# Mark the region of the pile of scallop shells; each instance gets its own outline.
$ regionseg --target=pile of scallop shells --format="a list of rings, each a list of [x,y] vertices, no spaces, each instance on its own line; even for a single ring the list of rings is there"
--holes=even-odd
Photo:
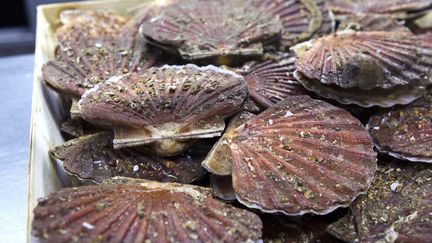
[[[54,59],[45,64],[42,71],[44,83],[69,101],[70,112],[60,126],[68,142],[51,148],[51,157],[62,161],[65,171],[75,179],[75,187],[62,189],[40,200],[34,211],[32,226],[34,235],[47,242],[257,242],[424,242],[432,240],[432,165],[432,95],[432,39],[432,0],[168,0],[151,2],[135,7],[127,17],[108,9],[95,11],[67,10],[61,13],[62,26],[55,31],[58,43]]]

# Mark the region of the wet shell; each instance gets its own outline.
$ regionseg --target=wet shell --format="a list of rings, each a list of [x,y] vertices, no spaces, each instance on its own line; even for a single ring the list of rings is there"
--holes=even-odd
[[[369,135],[361,123],[347,112],[322,101],[314,100],[307,96],[294,96],[280,102],[231,132],[226,132],[221,145],[229,148],[231,159],[223,163],[231,162],[233,185],[238,200],[246,206],[259,209],[265,212],[280,212],[290,215],[300,215],[305,213],[326,214],[342,206],[347,206],[359,195],[366,191],[373,177],[376,166],[376,154],[373,150],[373,144]],[[216,147],[211,151],[217,151]]]
[[[284,30],[282,37],[282,44],[287,47],[289,47],[299,42],[307,39],[321,27],[323,18],[322,14],[317,4],[323,1],[305,0],[296,0],[292,1],[280,0],[256,0],[256,6],[260,9],[269,13],[274,16],[278,16],[282,23]]]
[[[308,92],[295,78],[293,74],[295,70],[295,58],[290,54],[283,54],[277,56],[273,59],[260,62],[255,62],[246,64],[241,68],[241,72],[247,84],[250,96],[251,99],[263,110],[264,110],[276,103],[290,96],[307,94]]]
[[[431,97],[427,98],[423,98],[415,102],[403,107],[396,107],[390,110],[384,110],[374,115],[370,120],[367,127],[372,137],[374,138],[376,145],[380,152],[386,153],[398,158],[406,159],[411,161],[426,162],[432,163],[432,108]]]
[[[335,222],[331,224],[327,227],[327,232],[332,235],[338,239],[342,240],[345,242],[359,242],[358,235],[356,229],[355,223],[351,212],[350,210],[347,214]]]
[[[431,204],[432,192],[432,169],[430,165],[422,164],[391,163],[380,165],[378,172],[367,195],[365,195],[356,200],[352,207],[352,212],[359,238],[361,242],[399,242],[429,242],[432,237],[432,208]]]
[[[165,182],[174,182],[189,183],[204,176],[206,172],[200,164],[205,157],[208,150],[198,149],[179,156],[168,159],[145,155],[132,149],[121,149],[117,150],[113,149],[112,142],[113,135],[109,132],[104,132],[85,136],[71,140],[62,145],[56,147],[50,152],[54,157],[63,161],[63,166],[67,172],[81,179],[89,179],[99,183],[106,179],[117,176],[136,178]]]
[[[139,75],[135,74],[114,77],[104,83],[85,93],[79,104],[84,118],[92,123],[111,128],[115,132],[114,143],[114,148],[129,147],[143,145],[150,145],[157,154],[164,156],[170,156],[178,154],[186,150],[192,140],[220,136],[226,126],[222,118],[240,109],[247,96],[247,88],[242,76],[213,66],[200,67],[190,64],[185,66],[165,66],[161,68],[151,68]]]
[[[211,151],[202,163],[203,167],[213,174],[220,176],[227,176],[231,175],[231,163],[232,157],[229,145],[229,134],[233,132],[237,128],[251,119],[256,115],[245,111],[242,111],[235,116],[230,122],[227,127],[223,136],[219,140],[213,147]]]
[[[345,104],[351,103],[366,107],[375,105],[382,106],[392,106],[396,104],[407,104],[420,97],[425,87],[431,83],[430,76],[432,64],[432,39],[427,36],[415,36],[409,32],[357,32],[349,30],[308,42],[300,44],[293,48],[298,58],[296,64],[297,70],[294,75],[306,88],[314,91],[326,98],[334,99]]]
[[[205,242],[213,241],[222,242],[237,242],[256,241],[261,238],[262,224],[258,216],[253,213],[233,207],[212,198],[210,189],[189,185],[145,181],[141,183],[121,184],[105,184],[63,189],[39,201],[38,205],[34,210],[34,217],[32,225],[33,234],[47,242],[94,242],[98,241],[105,242]]]
[[[327,7],[332,11],[336,13],[341,13],[356,14],[363,13],[386,14],[392,14],[400,18],[406,18],[411,16],[413,12],[418,12],[426,9],[432,7],[432,2],[429,0],[363,0],[359,1],[347,0],[332,0],[327,2]]]
[[[56,59],[51,61],[44,65],[42,72],[44,81],[56,89],[64,93],[74,97],[79,97],[87,90],[104,81],[112,76],[134,71],[140,71],[145,69],[154,64],[156,58],[154,54],[150,53],[147,48],[144,39],[138,34],[139,24],[142,14],[137,16],[129,21],[122,17],[114,13],[101,11],[85,11],[75,10],[71,12],[67,11],[63,12],[64,25],[57,29],[56,36],[59,43],[56,54]]]
[[[177,4],[168,6],[162,10],[160,14],[144,22],[141,28],[142,32],[149,41],[156,44],[177,49],[183,58],[190,60],[221,57],[226,56],[238,56],[263,55],[263,45],[273,39],[278,38],[282,30],[282,26],[279,20],[275,17],[253,6],[251,1],[233,0],[216,0],[212,1],[194,0],[185,0]]]

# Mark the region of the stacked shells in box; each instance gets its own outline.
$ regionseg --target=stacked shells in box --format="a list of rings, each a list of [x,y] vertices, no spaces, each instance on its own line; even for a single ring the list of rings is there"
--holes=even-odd
[[[32,233],[46,242],[258,242],[426,242],[432,239],[432,152],[432,41],[431,0],[187,0],[166,0],[138,5],[125,16],[110,8],[96,11],[66,10],[59,16],[62,24],[56,31],[58,44],[54,59],[45,64],[42,71],[44,83],[70,102],[70,111],[61,126],[67,141],[52,148],[49,152],[52,158],[61,161],[65,170],[75,181],[74,186],[55,192],[40,200],[33,212]]]

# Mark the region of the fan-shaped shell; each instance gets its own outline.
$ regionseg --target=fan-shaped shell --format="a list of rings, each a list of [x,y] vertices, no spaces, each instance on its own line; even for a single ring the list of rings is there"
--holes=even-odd
[[[115,131],[114,146],[116,148],[150,144],[157,153],[163,156],[169,156],[184,152],[190,140],[220,136],[225,126],[223,117],[240,109],[247,96],[247,87],[242,77],[232,72],[211,66],[200,67],[191,64],[184,66],[165,66],[161,68],[151,68],[139,75],[133,74],[115,77],[108,81],[86,92],[79,104],[84,118],[92,123],[111,128]]]
[[[390,110],[384,110],[371,117],[367,127],[372,137],[373,137],[380,152],[387,153],[395,157],[413,161],[426,162],[432,162],[432,104],[430,98],[423,98],[404,107],[396,107]]]
[[[430,230],[432,226],[432,198],[432,169],[430,165],[418,164],[392,163],[381,165],[367,194],[356,200],[351,209],[360,242],[377,242],[386,240],[390,242],[428,242],[432,237],[432,231]]]
[[[269,13],[274,16],[278,16],[282,23],[284,30],[282,37],[282,45],[289,47],[299,42],[307,39],[321,27],[323,17],[317,3],[321,1],[309,0],[296,0],[292,1],[278,0],[279,1],[271,0],[256,0],[256,6],[260,9]]]
[[[272,59],[261,62],[254,62],[246,64],[242,67],[240,71],[243,75],[248,87],[250,97],[261,109],[265,109],[289,96],[307,94],[308,92],[295,78],[293,74],[295,70],[295,58],[290,54],[282,54]]]
[[[293,96],[275,105],[231,132],[225,133],[225,139],[221,144],[229,148],[231,159],[233,186],[239,201],[249,207],[257,208],[266,212],[280,212],[290,215],[299,215],[309,212],[320,214],[325,214],[341,206],[347,206],[360,194],[366,191],[373,177],[376,166],[375,160],[376,156],[370,136],[360,122],[345,111],[322,101],[314,100],[307,96]],[[212,151],[218,151],[214,147]]]
[[[278,19],[270,14],[260,10],[252,5],[252,1],[232,0],[216,0],[212,1],[196,0],[185,0],[176,4],[170,5],[160,11],[161,13],[144,22],[141,28],[142,33],[152,42],[177,49],[183,58],[193,60],[225,56],[238,56],[263,55],[263,44],[278,37],[282,30],[282,26]]]
[[[64,25],[57,29],[56,34],[59,45],[56,54],[56,59],[48,62],[43,68],[43,78],[49,85],[62,92],[71,96],[79,97],[87,90],[104,81],[112,76],[134,71],[142,71],[155,63],[155,55],[149,52],[142,37],[138,34],[139,24],[144,17],[142,13],[128,21],[124,18],[112,12],[98,11],[85,11],[75,10],[71,12],[69,11],[61,13],[69,17],[62,17],[65,19]]]
[[[55,157],[63,161],[63,166],[67,172],[81,179],[89,179],[99,183],[106,179],[117,176],[136,178],[165,182],[174,182],[189,183],[204,176],[205,172],[201,165],[202,160],[204,159],[208,150],[202,149],[196,149],[179,156],[168,159],[143,154],[131,149],[121,149],[117,150],[113,149],[112,142],[113,135],[109,132],[103,132],[77,138],[69,141],[62,145],[55,147],[50,153]]]
[[[50,195],[46,198],[40,200],[34,211],[34,216],[32,227],[34,234],[47,242],[67,242],[71,241],[90,242],[99,241],[108,242],[200,242],[217,241],[234,242],[257,241],[261,236],[262,224],[258,216],[248,211],[239,209],[213,199],[209,189],[190,185],[184,185],[172,183],[162,183],[146,181],[141,183],[121,184],[105,184],[63,189]]]
[[[408,13],[416,12],[432,7],[432,2],[429,0],[363,0],[359,1],[347,0],[332,0],[327,2],[327,5],[330,10],[336,13],[344,13],[355,14],[364,13],[387,14],[393,14],[400,18],[406,18],[412,16]]]
[[[362,106],[370,106],[374,105],[385,106],[392,106],[396,104],[407,104],[420,97],[425,87],[431,83],[430,77],[432,64],[432,39],[427,36],[416,36],[409,32],[366,32],[344,31],[306,43],[300,44],[293,48],[298,58],[296,64],[297,69],[295,76],[306,88],[314,91],[327,98],[335,99],[344,104],[353,103]]]

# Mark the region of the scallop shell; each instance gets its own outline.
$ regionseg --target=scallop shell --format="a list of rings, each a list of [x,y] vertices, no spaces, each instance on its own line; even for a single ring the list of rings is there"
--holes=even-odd
[[[386,14],[392,14],[400,18],[405,18],[412,17],[413,13],[422,11],[428,8],[432,8],[432,2],[429,0],[364,0],[360,1],[344,0],[332,0],[327,2],[327,6],[330,10],[336,13],[345,13],[354,14],[363,13]]]
[[[113,149],[112,142],[113,135],[109,132],[103,132],[77,138],[69,141],[62,145],[56,147],[50,152],[54,157],[63,161],[63,166],[67,172],[81,179],[89,179],[99,183],[106,179],[117,176],[136,178],[165,182],[174,182],[189,183],[204,176],[206,172],[200,164],[205,157],[208,151],[203,149],[187,152],[186,154],[168,159],[161,158],[154,156],[146,155],[132,149],[123,149],[117,150]]]
[[[398,20],[391,15],[375,14],[358,14],[354,15],[339,15],[334,18],[339,22],[337,29],[341,31],[348,29],[359,31],[394,31],[409,32],[410,30],[404,25],[405,21]]]
[[[61,131],[67,135],[75,138],[78,137],[91,134],[99,131],[99,129],[95,127],[91,124],[87,122],[80,118],[72,119],[73,118],[69,118],[62,122],[60,127]]]
[[[396,107],[390,110],[384,110],[372,116],[367,126],[370,134],[374,138],[376,145],[379,151],[393,156],[397,158],[406,159],[411,161],[432,163],[432,152],[430,148],[432,147],[432,108],[431,97],[427,98],[423,98],[415,102],[403,107]]]
[[[243,75],[248,87],[250,98],[263,110],[264,110],[276,103],[290,96],[307,94],[309,92],[294,78],[293,74],[295,70],[295,57],[287,53],[285,54],[279,55],[272,59],[261,62],[256,62],[245,64],[240,71]]]
[[[261,238],[262,224],[258,216],[245,210],[239,209],[213,199],[209,189],[196,186],[171,183],[164,183],[145,181],[140,183],[120,184],[105,184],[62,189],[39,201],[38,205],[34,210],[34,217],[32,225],[33,234],[47,242],[70,242],[74,241],[85,242],[148,242],[207,242],[211,241],[224,242],[237,242],[256,241]]]
[[[278,16],[282,23],[284,31],[282,37],[282,44],[287,47],[289,47],[299,42],[307,39],[321,27],[323,17],[317,3],[323,1],[307,0],[296,0],[292,1],[278,0],[256,0],[256,6],[264,11],[269,13],[274,16]]]
[[[75,10],[71,12],[66,11],[67,17],[62,17],[66,20],[61,27],[57,29],[56,34],[59,45],[56,54],[56,59],[48,62],[43,67],[43,77],[44,81],[54,88],[64,93],[74,97],[79,97],[87,90],[104,81],[112,76],[134,71],[139,71],[144,70],[155,63],[156,56],[149,52],[142,37],[138,33],[138,23],[141,22],[141,14],[129,21],[118,15],[110,12],[100,11],[85,11]]]
[[[235,116],[230,122],[223,136],[219,140],[213,147],[211,151],[202,163],[202,166],[210,172],[215,175],[222,176],[227,176],[231,175],[231,160],[232,155],[229,146],[229,134],[233,132],[235,129],[248,121],[254,117],[254,114],[244,111],[242,111]]]
[[[376,166],[376,154],[373,150],[373,144],[369,135],[361,123],[347,112],[322,101],[314,100],[307,96],[293,96],[279,103],[253,118],[241,126],[232,131],[227,131],[219,144],[229,151],[230,159],[223,162],[226,164],[231,163],[231,172],[233,179],[233,186],[239,201],[246,206],[259,209],[265,212],[280,212],[290,215],[300,215],[305,213],[326,214],[342,206],[347,206],[359,195],[366,191],[373,177]],[[213,147],[212,153],[222,148]],[[214,157],[218,156],[210,154],[207,158]]]
[[[263,45],[279,36],[282,31],[282,26],[279,20],[270,14],[262,11],[254,7],[251,1],[233,0],[216,0],[212,1],[194,0],[185,0],[178,4],[168,6],[162,10],[160,14],[144,22],[141,28],[142,33],[150,42],[178,50],[182,57],[189,60],[195,60],[231,56],[240,56],[263,55]]]
[[[294,76],[308,89],[314,91],[326,98],[335,99],[344,104],[355,104],[368,107],[375,105],[388,107],[397,104],[407,104],[421,96],[425,87],[431,83],[430,77],[432,64],[432,38],[425,36],[415,36],[409,32],[357,32],[349,30],[341,32],[309,42],[300,44],[293,48],[298,58],[296,64],[297,70]]]
[[[349,212],[344,216],[335,222],[331,224],[327,227],[327,232],[338,239],[342,240],[345,242],[359,242],[358,235],[356,230],[356,226],[351,211],[347,211]]]
[[[190,64],[185,66],[165,66],[161,68],[151,68],[141,74],[132,74],[115,77],[85,93],[79,104],[84,119],[92,123],[111,128],[115,132],[114,143],[115,148],[129,147],[141,145],[150,145],[158,155],[170,156],[185,152],[192,140],[220,136],[225,127],[223,117],[235,112],[241,108],[247,96],[247,88],[242,76],[213,66],[200,67]]]
[[[432,213],[431,199],[432,197],[432,169],[430,165],[422,164],[388,163],[379,166],[378,172],[367,195],[361,197],[352,205],[352,212],[354,219],[360,242],[378,242],[387,240],[391,242],[428,242],[432,237]]]
[[[222,201],[232,202],[236,200],[236,195],[234,190],[233,189],[232,184],[232,180],[231,176],[223,176],[211,175],[210,179],[211,187],[213,190],[213,195],[218,198],[224,200]]]

